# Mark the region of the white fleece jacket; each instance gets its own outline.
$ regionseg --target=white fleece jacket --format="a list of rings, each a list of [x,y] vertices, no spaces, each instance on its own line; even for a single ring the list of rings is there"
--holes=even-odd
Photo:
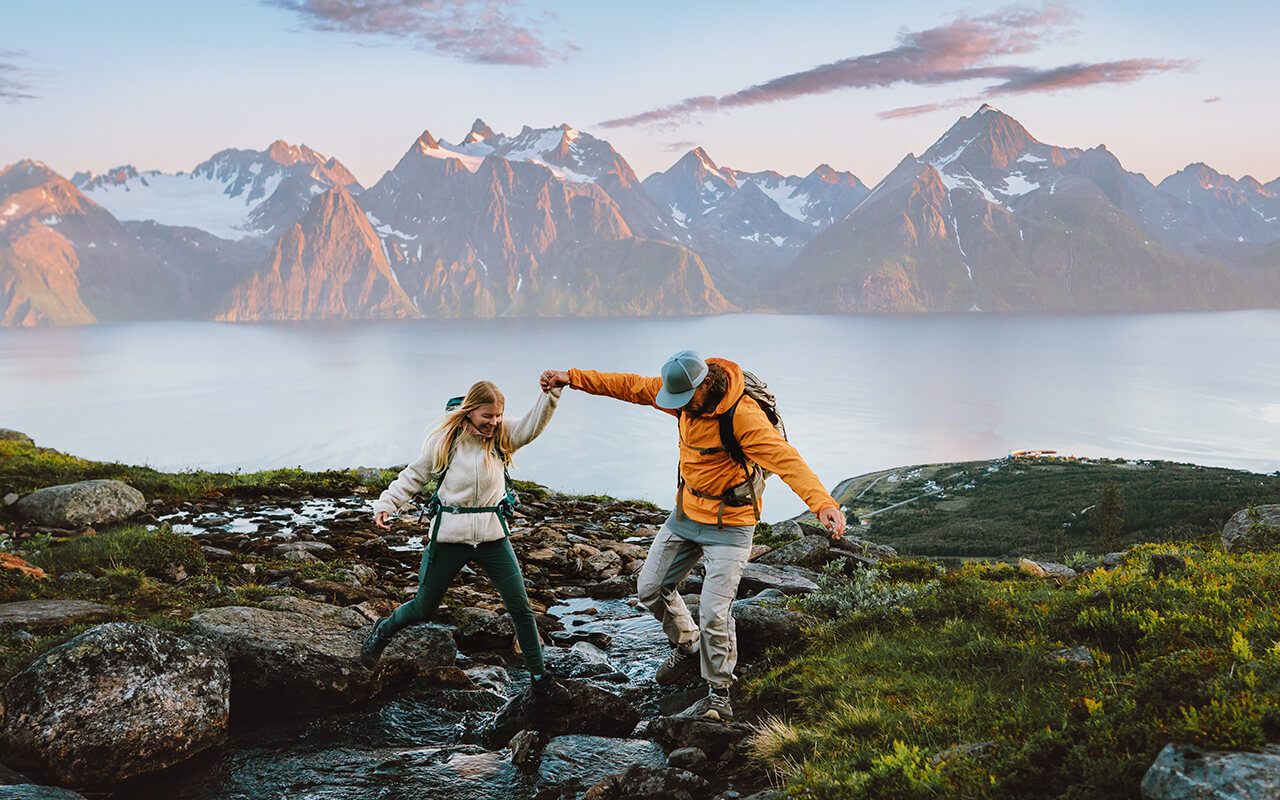
[[[485,457],[492,447],[491,442],[465,428],[456,441],[454,454],[438,491],[442,505],[458,507],[483,507],[497,505],[506,493],[502,463],[495,457]],[[393,514],[403,509],[430,478],[432,456],[439,434],[434,434],[425,441],[419,458],[407,466],[372,505],[374,514],[384,511]],[[495,513],[461,514],[443,513],[437,537],[437,541],[475,545],[504,538],[503,529]],[[535,439],[548,423],[558,403],[562,390],[557,388],[540,394],[533,408],[510,428],[513,444],[517,450]]]

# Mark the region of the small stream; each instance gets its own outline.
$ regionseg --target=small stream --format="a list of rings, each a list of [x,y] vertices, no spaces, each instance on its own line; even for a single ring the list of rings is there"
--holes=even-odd
[[[513,665],[503,692],[413,688],[360,707],[285,720],[232,719],[228,743],[163,772],[134,779],[106,794],[86,795],[101,800],[395,800],[455,799],[526,800],[535,795],[539,780],[556,782],[588,772],[604,775],[619,771],[632,761],[662,757],[651,742],[630,741],[623,762],[595,736],[560,737],[535,771],[513,767],[508,750],[489,751],[476,744],[478,733],[507,700],[527,686],[527,672]],[[580,597],[549,609],[570,633],[600,633],[611,638],[605,651],[585,642],[544,649],[548,664],[560,674],[588,681],[613,693],[625,695],[647,715],[653,713],[639,697],[652,695],[654,670],[670,650],[658,622],[628,599],[603,601]]]

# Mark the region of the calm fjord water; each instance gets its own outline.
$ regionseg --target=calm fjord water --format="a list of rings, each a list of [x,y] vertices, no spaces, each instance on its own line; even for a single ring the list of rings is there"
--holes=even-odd
[[[471,320],[253,325],[176,322],[0,331],[0,426],[27,432],[40,444],[87,458],[141,464],[165,470],[391,466],[412,460],[446,400],[479,379],[494,379],[506,393],[509,414],[522,415],[534,402],[540,370],[572,366],[655,375],[668,354],[686,347],[732,359],[766,379],[779,400],[791,439],[829,488],[848,476],[899,465],[1001,457],[1013,449],[1038,448],[1082,456],[1166,459],[1270,473],[1280,467],[1280,310],[1223,313],[1083,316],[984,315],[729,316],[670,319]],[[671,503],[676,465],[675,422],[657,411],[568,391],[546,433],[518,456],[514,475],[559,489]],[[765,519],[775,521],[803,511],[800,501],[775,478],[766,497]]]

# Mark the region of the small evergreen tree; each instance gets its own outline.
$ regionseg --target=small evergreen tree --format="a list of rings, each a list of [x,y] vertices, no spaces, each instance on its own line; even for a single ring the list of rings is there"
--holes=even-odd
[[[1120,537],[1124,524],[1125,503],[1122,489],[1116,482],[1109,482],[1103,487],[1100,501],[1093,511],[1093,521],[1095,530],[1105,550],[1110,553],[1120,548]]]

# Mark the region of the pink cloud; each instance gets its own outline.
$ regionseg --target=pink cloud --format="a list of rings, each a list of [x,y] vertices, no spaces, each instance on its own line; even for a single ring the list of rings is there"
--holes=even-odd
[[[898,45],[890,50],[853,57],[778,77],[727,95],[694,97],[670,105],[601,123],[605,127],[623,127],[644,124],[672,124],[695,113],[768,103],[852,88],[882,88],[900,84],[943,86],[971,80],[996,80],[987,92],[997,94],[1054,90],[1108,82],[1129,82],[1158,71],[1189,68],[1188,62],[1153,59],[1135,59],[1097,64],[1078,64],[1047,71],[995,63],[1000,58],[1030,53],[1071,34],[1077,13],[1064,4],[1050,3],[1039,6],[1014,6],[983,16],[961,16],[947,24],[922,31],[905,31],[898,36]],[[944,102],[889,110],[880,114],[881,118],[902,117],[969,103],[978,98],[964,98]]]
[[[469,62],[542,67],[578,47],[569,44],[554,47],[546,43],[532,21],[520,21],[510,9],[520,6],[520,0],[263,0],[268,4],[299,13],[309,27],[321,31],[391,37],[408,40],[422,47]],[[554,15],[544,15],[545,19],[555,19]]]

